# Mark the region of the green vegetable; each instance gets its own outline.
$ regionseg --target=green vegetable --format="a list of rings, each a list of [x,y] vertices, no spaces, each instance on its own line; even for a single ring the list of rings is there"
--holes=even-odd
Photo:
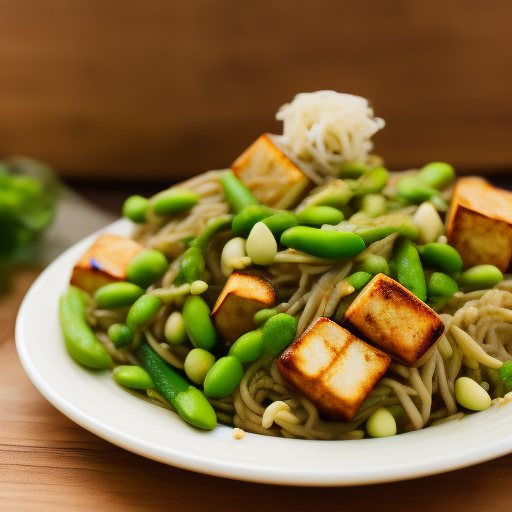
[[[262,338],[262,329],[256,329],[258,330],[251,331],[241,336],[231,347],[229,351],[229,355],[237,358],[240,362],[245,363],[253,362],[263,356],[265,349]]]
[[[397,195],[415,204],[419,204],[423,202],[428,201],[435,197],[440,197],[439,191],[423,183],[415,176],[409,176],[401,179],[397,184]]]
[[[124,282],[114,282],[106,285],[98,289],[94,294],[98,309],[109,309],[130,306],[139,298],[144,294],[144,289],[132,283]]]
[[[223,215],[212,219],[208,221],[207,225],[204,231],[190,243],[190,247],[198,248],[202,251],[204,251],[214,236],[218,233],[223,230],[228,229],[232,226],[233,220],[233,215]]]
[[[276,210],[258,204],[247,207],[235,216],[233,220],[232,227],[233,235],[246,238],[256,223],[261,221],[275,214]]]
[[[407,288],[421,300],[426,302],[427,296],[427,292],[425,278],[418,252],[410,240],[403,240],[397,246],[394,257],[395,261],[397,277],[398,282]]]
[[[346,282],[353,287],[355,291],[362,289],[373,277],[370,273],[359,271],[346,278]]]
[[[275,357],[287,348],[295,338],[298,322],[294,317],[284,313],[280,313],[270,318],[263,326],[262,333],[262,338],[263,344],[267,353],[274,357]]]
[[[229,170],[219,179],[222,186],[226,200],[235,214],[242,212],[247,207],[260,204],[259,203],[248,188]]]
[[[261,222],[266,225],[275,237],[279,238],[283,232],[295,226],[298,224],[296,216],[292,213],[285,210],[283,210],[273,215],[262,220]]]
[[[362,239],[354,233],[337,231],[329,231],[303,226],[297,226],[284,232],[281,237],[281,244],[294,249],[319,257],[339,260],[352,257],[362,252],[366,247]]]
[[[188,297],[184,305],[182,313],[185,329],[194,347],[198,347],[210,351],[214,348],[217,342],[217,334],[210,318],[210,310],[207,304],[199,295]]]
[[[387,182],[389,173],[384,167],[378,167],[369,171],[358,179],[352,191],[356,195],[372,194],[380,192],[383,189]]]
[[[133,304],[128,313],[126,321],[126,325],[133,331],[133,330],[144,327],[151,323],[157,316],[163,306],[162,300],[154,296],[148,295],[143,295]]]
[[[167,320],[165,325],[164,332],[165,338],[167,342],[173,345],[181,345],[186,342],[187,336],[182,315],[179,311],[175,311],[170,314]]]
[[[209,352],[200,348],[195,348],[189,352],[184,363],[184,370],[189,379],[196,384],[202,385],[207,374],[215,362],[215,357]]]
[[[149,206],[153,212],[155,214],[159,216],[170,216],[187,211],[197,204],[200,198],[200,196],[195,192],[183,189],[170,189],[159,193],[149,200]]]
[[[383,257],[378,255],[372,254],[368,254],[364,259],[358,266],[358,270],[373,275],[371,276],[381,273],[388,275],[390,274],[389,266],[387,260]]]
[[[346,162],[340,166],[339,171],[339,176],[342,178],[353,179],[357,179],[370,170],[370,167],[365,163],[355,160],[357,161]]]
[[[113,371],[113,379],[119,384],[128,388],[145,390],[155,388],[154,384],[148,372],[139,366],[118,366]]]
[[[121,348],[129,345],[133,340],[133,333],[131,329],[126,325],[117,323],[110,326],[108,330],[108,335],[110,339],[116,348]]]
[[[391,414],[397,423],[407,419],[408,418],[405,411],[404,407],[400,405],[395,405],[387,407],[387,409]]]
[[[417,179],[426,186],[439,190],[445,188],[455,177],[455,172],[452,166],[446,163],[438,162],[433,162],[424,166],[416,176]]]
[[[492,265],[478,265],[467,270],[460,275],[458,281],[459,286],[472,289],[483,289],[492,288],[503,280],[503,275],[499,269]]]
[[[133,195],[126,199],[124,203],[122,211],[123,215],[131,220],[136,223],[143,223],[147,222],[146,213],[149,207],[149,200],[139,195]]]
[[[467,377],[459,377],[455,382],[455,396],[458,403],[468,409],[476,411],[481,411],[490,407],[491,403],[491,398],[487,392],[475,381]]]
[[[438,266],[446,272],[453,273],[461,271],[463,264],[462,258],[456,249],[446,244],[436,243],[429,243],[425,245],[416,247],[421,257],[425,262],[431,265]]]
[[[331,206],[337,208],[339,208],[346,205],[353,196],[352,192],[345,181],[341,180],[334,180],[314,195],[309,197],[306,201],[308,206]]]
[[[219,359],[212,367],[207,374],[204,383],[204,391],[207,396],[218,399],[226,398],[232,394],[243,378],[244,372],[241,362],[236,358],[232,356],[227,356]]]
[[[175,371],[171,369],[167,363],[147,345],[143,345],[138,349],[137,354],[143,365],[154,383],[157,390],[162,394],[165,399],[171,403],[181,417],[187,422],[195,426],[203,429],[210,430],[216,426],[217,422],[215,411],[205,397],[198,389],[191,385]]]
[[[263,309],[259,311],[254,315],[254,321],[257,326],[263,325],[267,320],[278,313],[277,309]]]
[[[147,288],[163,277],[169,266],[166,257],[160,251],[153,249],[146,249],[137,254],[130,262],[126,270],[127,281],[138,285],[143,288]]]
[[[367,420],[366,425],[366,432],[372,437],[376,438],[394,436],[397,432],[397,428],[395,419],[389,410],[383,407],[381,407],[374,412]]]
[[[458,287],[456,281],[444,273],[434,272],[430,278],[427,289],[428,292],[429,304],[434,310],[439,311],[451,298],[454,294],[458,292]]]
[[[92,330],[85,320],[86,303],[84,292],[76,287],[70,286],[67,294],[61,297],[60,302],[60,321],[63,332],[66,347],[71,356],[77,361],[86,366],[97,369],[110,367],[112,360],[94,334]]]
[[[362,225],[356,228],[354,232],[364,240],[367,246],[394,233],[398,233],[400,236],[411,239],[415,239],[418,235],[418,229],[413,220],[410,216],[399,214],[390,214],[372,220],[370,225]]]
[[[367,215],[369,217],[377,217],[385,214],[387,210],[387,201],[385,197],[381,194],[368,194],[363,196],[361,204],[360,212]]]
[[[344,220],[344,214],[339,210],[329,206],[310,206],[301,211],[297,216],[297,220],[300,225],[303,225],[315,227],[320,227],[325,224],[335,225],[338,224]]]
[[[501,368],[500,370],[500,374],[501,380],[506,388],[507,390],[511,391],[512,389],[512,360],[508,360],[510,361],[505,362]]]

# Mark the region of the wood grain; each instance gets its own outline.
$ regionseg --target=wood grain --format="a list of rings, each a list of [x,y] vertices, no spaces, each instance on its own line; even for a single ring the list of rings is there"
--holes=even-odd
[[[14,337],[15,315],[24,294],[39,272],[35,268],[19,268],[14,272],[12,291],[0,299],[0,511],[7,512],[131,511],[231,511],[258,512],[265,511],[295,512],[317,510],[378,510],[382,512],[424,512],[428,511],[447,512],[462,510],[466,512],[509,512],[512,499],[512,455],[472,467],[445,474],[410,481],[361,487],[341,488],[296,488],[239,482],[189,472],[146,459],[119,448],[82,429],[51,406],[38,392],[23,371],[15,350]]]
[[[208,169],[225,167],[261,133],[281,129],[274,117],[277,108],[298,92],[327,89],[359,94],[372,99],[376,114],[387,120],[387,127],[376,138],[376,150],[393,169],[438,160],[450,161],[461,171],[509,171],[512,167],[512,65],[512,3],[505,0],[429,0],[361,0],[357,2],[341,0],[292,0],[251,2],[190,0],[186,2],[115,0],[71,2],[64,0],[1,0],[0,5],[0,155],[23,153],[48,161],[67,176],[175,179]]]

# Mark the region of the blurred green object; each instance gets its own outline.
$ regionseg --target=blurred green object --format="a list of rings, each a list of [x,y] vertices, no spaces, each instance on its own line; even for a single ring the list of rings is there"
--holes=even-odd
[[[51,168],[41,162],[25,157],[14,157],[0,163],[0,264],[14,257],[17,251],[35,238],[53,219],[61,191],[61,187]]]

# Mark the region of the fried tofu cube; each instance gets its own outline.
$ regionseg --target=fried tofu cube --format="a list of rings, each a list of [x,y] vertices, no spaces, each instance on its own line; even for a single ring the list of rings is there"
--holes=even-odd
[[[345,320],[366,337],[369,341],[378,346],[400,362],[409,366],[418,366],[426,360],[444,331],[444,324],[436,313],[406,288],[394,280],[383,274],[378,274],[373,278],[352,303],[345,314]]]
[[[74,267],[70,283],[92,294],[99,288],[107,284],[117,281],[121,281],[126,279],[126,270],[133,257],[144,249],[144,246],[131,239],[116,235],[106,234],[100,236],[90,248],[85,253],[78,263]]]
[[[512,258],[512,193],[495,188],[481,178],[474,177],[460,178],[456,185],[447,217],[447,233],[448,243],[460,252],[465,267],[470,267],[481,264],[493,264],[504,273],[510,265]]]
[[[234,174],[248,187],[259,202],[267,206],[281,209],[285,209],[291,206],[309,185],[309,180],[295,164],[280,150],[272,140],[273,135],[265,134],[257,139],[247,150],[238,157],[231,167]]]
[[[278,370],[287,381],[308,397],[327,418],[334,420],[351,421],[362,403],[390,365],[391,360],[388,355],[364,342],[331,320],[321,317],[281,355],[277,362]]]
[[[253,315],[262,309],[273,307],[275,300],[275,291],[271,282],[261,275],[239,272],[233,272],[225,285],[212,310],[211,317],[217,332],[230,344],[237,340],[240,336],[256,328]]]

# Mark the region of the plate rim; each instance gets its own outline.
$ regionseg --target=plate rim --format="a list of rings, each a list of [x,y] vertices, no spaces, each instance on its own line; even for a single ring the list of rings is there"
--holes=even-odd
[[[30,315],[30,304],[32,299],[54,268],[62,265],[69,253],[76,249],[77,245],[86,243],[103,233],[121,229],[128,230],[129,222],[125,219],[119,219],[79,241],[61,254],[41,272],[25,295],[18,311],[15,328],[15,339],[17,352],[23,367],[29,378],[41,394],[60,412],[85,429],[113,444],[144,457],[166,464],[184,469],[214,476],[244,481],[280,485],[324,487],[366,485],[407,480],[451,471],[490,460],[512,452],[512,433],[506,438],[475,447],[457,455],[448,454],[444,456],[377,470],[367,469],[312,471],[301,468],[289,469],[284,473],[270,464],[265,469],[246,463],[225,462],[221,460],[193,455],[177,450],[167,450],[168,456],[158,453],[158,447],[152,444],[116,429],[110,425],[80,410],[79,406],[68,401],[47,383],[39,372],[26,347],[24,322]],[[299,443],[331,443],[337,441],[300,440]],[[364,440],[342,441],[346,443],[383,441],[383,440]],[[246,433],[246,436],[262,437],[257,434]],[[200,435],[209,435],[201,431]],[[282,442],[282,438],[275,438]]]

